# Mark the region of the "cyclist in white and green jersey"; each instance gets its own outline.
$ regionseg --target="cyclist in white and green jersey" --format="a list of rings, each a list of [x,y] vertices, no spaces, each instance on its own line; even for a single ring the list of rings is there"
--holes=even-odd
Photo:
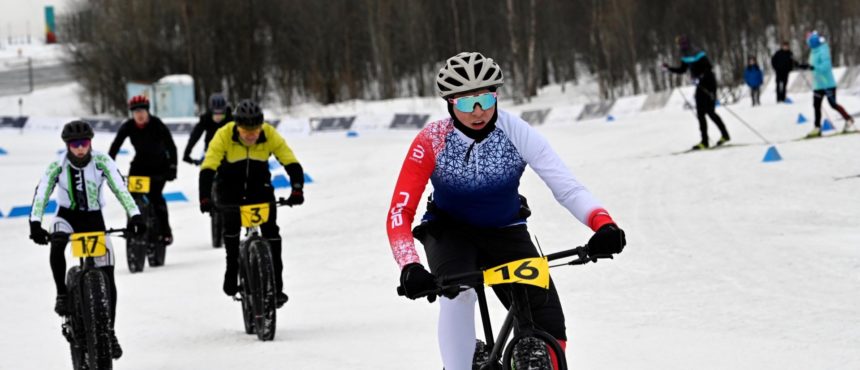
[[[121,204],[129,217],[128,228],[131,233],[139,234],[143,232],[145,224],[135,203],[127,189],[125,182],[115,163],[109,156],[92,150],[91,141],[94,135],[92,127],[88,123],[80,121],[71,121],[63,127],[62,138],[66,145],[66,151],[62,152],[59,158],[50,164],[36,189],[30,215],[30,237],[35,243],[43,245],[51,244],[50,262],[57,293],[55,311],[63,317],[69,314],[68,300],[65,284],[65,276],[66,264],[64,251],[70,235],[77,232],[105,231],[106,227],[101,210],[105,204],[101,185],[106,182]],[[116,303],[116,287],[114,279],[114,254],[110,239],[106,239],[108,252],[105,256],[95,258],[95,265],[107,274],[111,300],[111,330],[115,321]],[[49,227],[49,232],[42,228],[41,222],[49,199],[56,186],[60,188],[57,194],[58,212]],[[122,352],[114,334],[112,339],[114,357],[118,358]]]

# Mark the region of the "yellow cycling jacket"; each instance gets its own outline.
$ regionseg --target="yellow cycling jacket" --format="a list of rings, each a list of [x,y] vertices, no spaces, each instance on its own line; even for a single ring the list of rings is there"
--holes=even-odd
[[[241,203],[270,201],[274,198],[268,161],[273,154],[280,164],[287,168],[288,175],[292,164],[300,168],[295,155],[282,136],[269,123],[263,123],[260,136],[254,145],[248,146],[241,142],[235,122],[229,122],[217,131],[209,144],[204,160],[201,166],[200,193],[201,198],[211,195],[212,173],[217,170],[217,180],[218,198],[225,203]],[[291,173],[291,182],[301,184],[303,179],[294,179]]]

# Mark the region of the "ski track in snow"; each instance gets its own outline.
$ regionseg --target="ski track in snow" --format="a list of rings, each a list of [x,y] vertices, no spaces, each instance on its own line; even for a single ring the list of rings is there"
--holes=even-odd
[[[798,94],[793,105],[766,104],[753,110],[745,103],[729,106],[778,146],[783,162],[761,163],[767,147],[722,107],[718,109],[736,143],[749,145],[677,156],[668,154],[690,147],[698,138],[697,124],[689,112],[670,109],[619,118],[610,123],[599,120],[539,127],[575,174],[603,203],[627,233],[628,247],[615,260],[552,270],[567,315],[569,366],[573,369],[860,369],[860,199],[856,182],[832,179],[860,171],[860,135],[799,142],[781,142],[803,136],[812,126],[794,124],[798,112],[811,115],[810,94]],[[179,178],[164,191],[183,191],[192,202],[169,204],[176,243],[168,249],[166,266],[131,276],[125,263],[124,240],[115,237],[119,296],[117,332],[125,353],[115,364],[117,369],[245,368],[262,369],[440,369],[435,326],[438,306],[396,296],[399,273],[390,252],[383,224],[398,171],[416,131],[362,132],[359,138],[347,138],[341,133],[286,137],[314,182],[306,187],[306,205],[277,209],[284,243],[285,285],[291,300],[278,313],[278,330],[274,342],[263,343],[243,331],[240,305],[221,294],[224,252],[209,246],[209,222],[196,207],[198,168],[181,163]],[[54,290],[48,263],[48,247],[29,242],[26,218],[2,218],[0,250],[3,302],[0,306],[0,369],[69,369],[68,345],[60,334],[60,319],[53,314]],[[10,153],[0,157],[1,211],[29,203],[40,175],[62,144],[56,132],[4,130],[0,130],[0,146]],[[529,170],[520,188],[535,212],[529,224],[546,254],[585,243],[591,233],[556,203],[547,187]],[[107,226],[122,226],[126,220],[110,192],[105,213]],[[860,98],[840,95],[840,102],[852,112],[860,108]],[[93,145],[105,152],[113,136],[98,132]],[[497,330],[503,313],[492,298]],[[126,173],[131,156],[120,156],[119,167]],[[174,137],[181,151],[188,137]]]

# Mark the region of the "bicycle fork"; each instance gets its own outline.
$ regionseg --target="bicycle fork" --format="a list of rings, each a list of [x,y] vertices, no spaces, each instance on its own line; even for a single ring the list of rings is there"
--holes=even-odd
[[[512,284],[510,293],[511,303],[504,321],[497,337],[493,341],[493,336],[484,287],[480,286],[475,288],[477,295],[487,347],[492,349],[489,354],[487,363],[482,366],[480,370],[493,370],[501,368],[500,363],[503,353],[505,345],[512,332],[519,334],[528,334],[532,332],[535,324],[534,324],[531,312],[527,293],[524,287]]]

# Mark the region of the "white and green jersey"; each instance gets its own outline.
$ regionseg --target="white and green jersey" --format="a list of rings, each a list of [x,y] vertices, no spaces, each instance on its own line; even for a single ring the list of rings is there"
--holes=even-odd
[[[59,207],[83,211],[99,211],[104,207],[105,203],[104,197],[101,191],[102,185],[106,182],[121,204],[129,217],[136,215],[140,213],[133,198],[128,191],[126,183],[113,160],[105,154],[96,151],[92,151],[92,158],[84,168],[78,168],[71,164],[67,157],[67,152],[63,151],[56,160],[51,163],[41,179],[36,189],[30,215],[30,221],[36,221],[41,222],[45,208],[55,187],[60,186],[56,196]]]

